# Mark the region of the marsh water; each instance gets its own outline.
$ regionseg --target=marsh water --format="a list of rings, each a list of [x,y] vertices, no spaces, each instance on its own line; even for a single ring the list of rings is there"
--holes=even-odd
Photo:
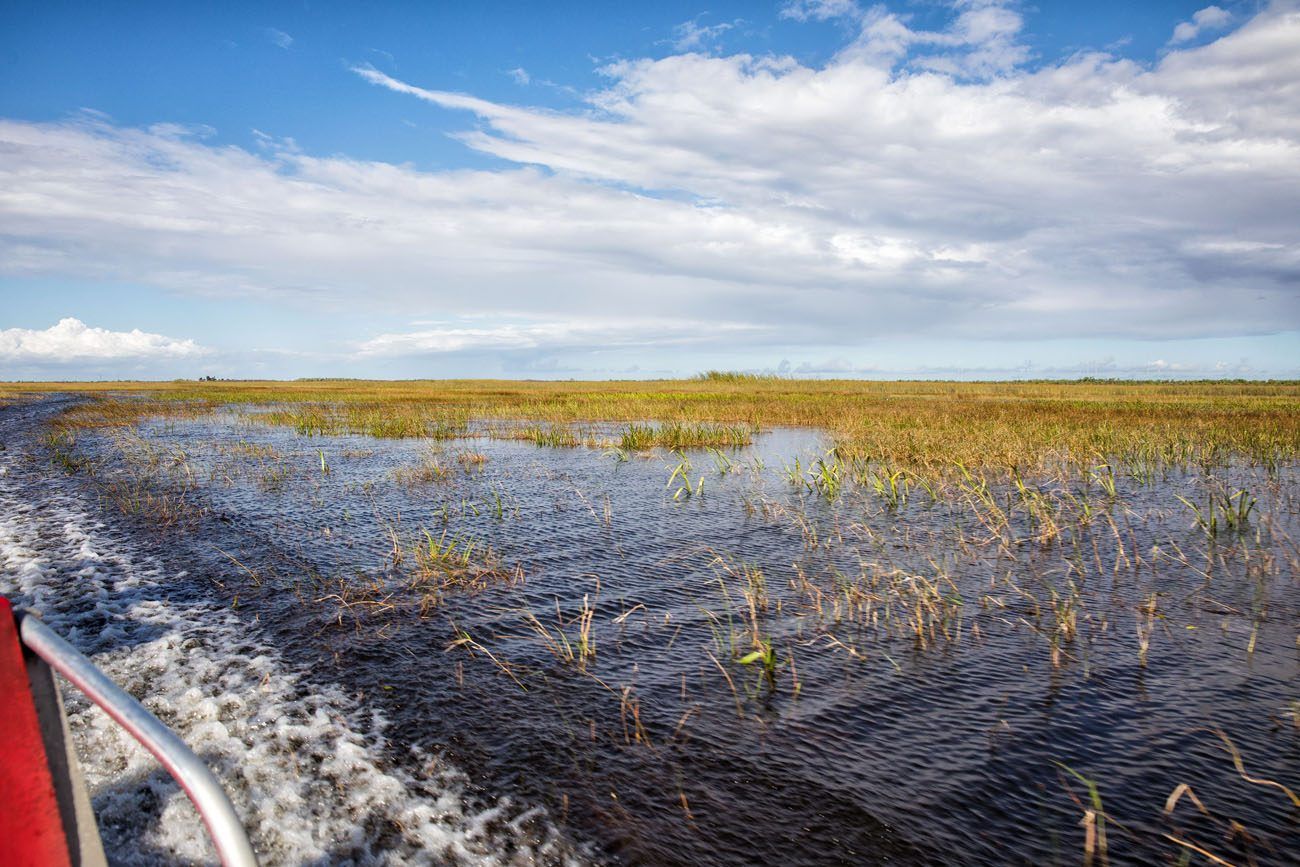
[[[231,783],[268,861],[722,864],[1079,864],[1101,830],[1109,863],[1176,863],[1199,846],[1232,863],[1293,864],[1300,847],[1300,812],[1279,784],[1300,789],[1300,580],[1296,577],[1300,469],[1293,465],[1087,466],[1077,472],[896,490],[826,469],[832,443],[817,430],[768,429],[740,450],[628,453],[599,446],[552,448],[486,435],[489,422],[446,440],[301,435],[257,422],[254,410],[145,422],[137,432],[83,431],[61,467],[41,431],[66,398],[0,408],[3,587],[108,662],[140,692],[159,688],[176,700],[159,708],[196,734]],[[98,788],[96,806],[123,863],[205,859],[166,828],[186,809],[169,785],[139,761],[83,754]],[[411,575],[429,567],[430,551],[488,568],[435,594]],[[1207,532],[1195,509],[1243,490],[1256,502],[1241,526]],[[72,698],[79,746],[113,753],[103,722]],[[617,438],[618,426],[589,425],[588,436]],[[1193,792],[1165,807],[1181,783]]]

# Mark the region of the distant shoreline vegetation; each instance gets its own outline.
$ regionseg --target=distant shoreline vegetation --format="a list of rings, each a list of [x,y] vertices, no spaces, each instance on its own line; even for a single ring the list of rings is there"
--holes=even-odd
[[[765,374],[736,371],[708,370],[692,377],[694,381],[711,382],[721,382],[738,383],[774,381],[786,378],[773,374]]]
[[[440,437],[473,421],[483,423],[483,435],[521,438],[520,428],[544,430],[548,436],[529,437],[540,445],[601,446],[603,441],[589,432],[591,424],[606,426],[610,442],[634,447],[729,446],[749,440],[747,432],[788,425],[827,431],[841,457],[944,472],[956,467],[1029,467],[1062,460],[1086,463],[1133,455],[1170,464],[1241,457],[1270,464],[1300,458],[1300,382],[1214,381],[1210,382],[1052,381],[963,382],[935,381],[799,380],[714,371],[689,380],[584,382],[479,380],[373,381],[359,380],[49,383],[0,384],[0,401],[51,392],[81,393],[94,398],[67,411],[59,423],[66,428],[129,425],[148,417],[195,415],[226,407],[245,414],[251,422],[289,426],[304,436],[362,434],[383,438]]]

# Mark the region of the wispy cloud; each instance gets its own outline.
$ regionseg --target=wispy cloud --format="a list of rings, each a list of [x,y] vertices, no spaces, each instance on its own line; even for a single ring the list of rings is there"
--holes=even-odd
[[[15,328],[0,330],[0,360],[16,364],[55,364],[88,361],[127,361],[192,357],[207,352],[192,340],[173,338],[136,329],[128,332],[116,332],[88,326],[76,318],[65,318],[49,328],[42,330]]]
[[[274,28],[265,28],[263,33],[267,40],[281,49],[288,50],[294,43],[294,38],[289,34],[281,30]]]
[[[470,110],[487,111],[493,108],[493,103],[463,94],[422,88],[397,79],[375,68],[369,64],[351,66],[351,71],[369,82],[396,92],[414,96],[420,99],[449,108],[457,108]]]
[[[790,0],[780,8],[780,17],[801,21],[815,20],[820,21],[844,18],[849,19],[861,19],[863,11],[855,0]]]
[[[424,323],[431,326],[407,332],[381,334],[358,345],[358,354],[362,356],[420,355],[470,351],[514,350],[602,350],[648,347],[661,348],[708,345],[750,337],[769,329],[749,324],[725,322],[695,322],[675,320],[592,320],[571,319],[560,321],[531,321],[481,325],[468,322]]]
[[[751,372],[806,378],[872,378],[876,379],[919,378],[999,379],[1004,378],[1074,378],[1087,376],[1121,379],[1192,379],[1251,378],[1269,374],[1245,360],[1204,362],[1169,361],[1161,359],[1137,363],[1124,362],[1110,355],[1067,363],[1036,363],[1029,361],[1014,365],[923,365],[901,366],[862,364],[843,357],[793,363],[786,359],[773,368],[755,368]]]
[[[865,9],[853,0],[792,0],[780,9],[782,17],[799,21],[838,21],[855,29],[855,37],[841,50],[839,58],[891,69],[900,64],[950,75],[986,78],[1011,71],[1031,57],[1030,47],[1020,41],[1023,19],[1014,0],[953,0],[948,4],[955,14],[943,29],[930,31],[911,28],[909,15],[897,12],[882,4],[875,4]]]
[[[719,22],[715,24],[703,24],[699,15],[695,18],[677,25],[674,29],[671,44],[676,51],[695,51],[704,50],[712,46],[722,35],[742,24],[742,18],[727,22]]]
[[[531,76],[527,71],[521,67],[517,67],[512,69],[508,70],[507,74],[514,80],[516,84],[523,85],[528,85],[531,81]]]

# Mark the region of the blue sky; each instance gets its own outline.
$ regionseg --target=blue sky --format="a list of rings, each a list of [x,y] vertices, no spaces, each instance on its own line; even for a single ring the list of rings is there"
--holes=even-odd
[[[1063,3],[804,0],[756,3],[212,4],[6,4],[0,24],[0,379],[217,376],[462,376],[595,378],[687,375],[709,367],[774,370],[809,376],[1225,376],[1300,377],[1300,95],[1300,16],[1294,3]]]

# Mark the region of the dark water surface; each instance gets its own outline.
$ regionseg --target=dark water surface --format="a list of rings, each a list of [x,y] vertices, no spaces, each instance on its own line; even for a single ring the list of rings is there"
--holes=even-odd
[[[1296,574],[1298,467],[1144,468],[1115,466],[1116,497],[1088,477],[1025,480],[1038,501],[1003,479],[987,496],[1010,520],[998,529],[974,486],[934,498],[916,488],[896,510],[866,485],[849,484],[835,497],[790,480],[827,456],[828,442],[814,431],[772,430],[737,452],[688,452],[690,495],[670,476],[683,457],[662,451],[638,457],[477,437],[438,442],[345,436],[308,438],[227,416],[147,423],[136,440],[84,433],[76,449],[102,463],[58,482],[91,486],[144,477],[154,489],[179,492],[188,518],[168,528],[138,517],[118,517],[144,546],[186,573],[184,591],[217,599],[285,655],[385,716],[392,762],[412,761],[410,747],[451,757],[481,792],[543,807],[570,838],[591,843],[597,859],[654,864],[1074,864],[1084,857],[1090,779],[1100,800],[1110,863],[1176,863],[1190,842],[1234,863],[1291,864],[1300,850],[1300,814],[1280,788],[1243,780],[1218,729],[1231,740],[1249,775],[1300,788],[1300,586]],[[409,587],[417,547],[431,538],[493,555],[519,578],[491,580],[485,590],[449,589],[422,610]],[[1218,489],[1257,498],[1246,531],[1207,536],[1178,495],[1198,503]],[[576,644],[587,605],[596,654],[582,666],[559,658],[531,622]],[[1186,796],[1165,816],[1166,798],[1187,783],[1209,815]],[[425,481],[402,474],[432,464],[447,477]],[[1057,532],[1047,532],[1038,504],[1050,504]],[[770,645],[774,664],[769,681],[761,657]]]

